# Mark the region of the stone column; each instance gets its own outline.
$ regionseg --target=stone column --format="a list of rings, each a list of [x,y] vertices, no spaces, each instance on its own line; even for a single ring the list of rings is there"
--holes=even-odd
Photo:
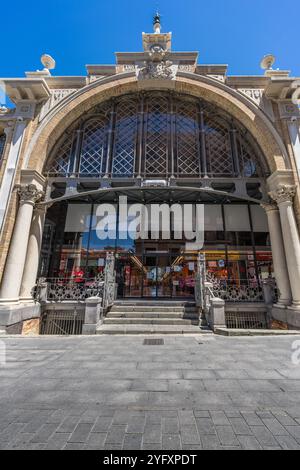
[[[32,290],[36,284],[36,280],[38,271],[43,233],[44,224],[46,212],[46,208],[44,206],[40,207],[37,206],[34,211],[30,232],[25,263],[21,287],[20,296],[20,302],[33,302],[32,294]]]
[[[2,281],[0,292],[0,304],[13,304],[19,302],[19,296],[27,250],[30,229],[34,205],[42,198],[43,194],[34,184],[29,184],[29,185],[17,187],[20,198],[20,203],[8,254]]]
[[[277,285],[279,292],[279,297],[277,305],[284,307],[291,304],[292,297],[285,252],[280,220],[279,207],[275,204],[260,204],[265,210],[267,215],[271,242],[273,262],[275,276]]]
[[[296,187],[291,185],[280,185],[278,188],[270,193],[270,197],[277,202],[279,208],[285,251],[287,267],[289,275],[293,302],[291,307],[300,311],[300,240],[293,207],[293,201],[296,191]]]

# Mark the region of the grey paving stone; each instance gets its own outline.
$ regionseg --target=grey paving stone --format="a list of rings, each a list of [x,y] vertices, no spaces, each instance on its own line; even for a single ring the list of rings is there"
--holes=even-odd
[[[156,424],[161,425],[162,419],[162,413],[159,411],[148,411],[146,414],[146,425]]]
[[[278,444],[271,432],[264,426],[250,426],[252,433],[264,448],[268,446],[271,447],[276,447],[279,445]]]
[[[5,427],[5,428],[0,434],[0,442],[9,442],[17,433],[22,431],[23,432],[30,433],[30,431],[26,431],[26,426],[23,425],[25,424],[17,423],[12,423]]]
[[[162,421],[162,430],[163,434],[175,435],[179,433],[179,422],[177,418],[163,418]]]
[[[145,416],[131,416],[128,422],[127,431],[127,433],[139,434],[144,432],[145,424],[146,424],[146,420]]]
[[[85,443],[87,440],[92,428],[93,427],[91,423],[79,423],[70,437],[69,440],[70,443]]]
[[[180,426],[180,430],[181,440],[183,445],[194,444],[200,444],[200,439],[198,434],[196,425],[182,425],[184,426]]]
[[[298,440],[300,440],[300,426],[286,426],[286,429],[289,433],[291,435]]]
[[[156,380],[150,379],[152,380],[133,380],[130,386],[130,390],[137,391],[156,391],[167,392],[168,390],[168,381],[160,380]]]
[[[277,419],[273,418],[263,418],[262,420],[264,424],[274,436],[278,436],[287,435],[289,434],[287,430],[281,425]]]
[[[110,427],[105,443],[105,446],[112,444],[119,445],[123,446],[123,443],[127,426],[125,425],[114,425]]]
[[[126,434],[125,437],[123,446],[123,450],[140,450],[142,445],[142,442],[143,434]]]
[[[215,435],[201,435],[201,440],[203,449],[206,450],[221,450],[222,448],[221,444],[218,437]]]
[[[276,436],[276,439],[280,445],[280,447],[284,450],[299,450],[300,448],[300,442],[297,442],[293,437],[289,436],[285,436],[279,435],[281,436]]]
[[[79,417],[77,416],[69,416],[63,420],[62,424],[58,427],[57,432],[62,433],[72,433],[78,424],[79,422]]]
[[[230,423],[226,415],[223,411],[211,411],[210,414],[214,425],[230,425]]]
[[[240,383],[237,380],[233,379],[217,379],[215,380],[205,379],[203,380],[205,389],[209,392],[222,391],[238,391],[242,390]]]
[[[237,437],[243,449],[248,450],[262,450],[263,448],[258,441],[254,436],[244,435],[238,435]]]
[[[67,443],[65,447],[64,446],[63,450],[78,451],[83,449],[84,445],[83,443]]]
[[[254,411],[241,411],[241,413],[246,422],[249,426],[258,426],[263,425],[263,423],[261,419],[257,415]]]
[[[230,418],[229,420],[235,434],[238,435],[251,435],[252,433],[251,429],[243,418]]]
[[[33,443],[46,443],[52,435],[56,430],[57,428],[57,424],[53,424],[49,423],[51,424],[44,424],[38,431],[34,436],[31,441]]]
[[[164,434],[162,440],[162,449],[165,450],[180,450],[182,449],[181,442],[179,434],[177,435]]]
[[[296,420],[295,420],[285,412],[280,410],[272,410],[272,413],[275,418],[284,426],[292,425],[290,426],[297,425],[297,424]]]
[[[91,432],[88,437],[88,438],[84,447],[84,449],[89,450],[103,450],[105,442],[107,435],[106,433],[97,433]]]
[[[196,423],[198,431],[202,439],[202,435],[211,435],[216,434],[216,431],[213,422],[211,418],[196,418]]]
[[[210,415],[209,411],[201,410],[194,410],[194,416],[197,418],[209,418],[210,416]]]
[[[107,432],[109,429],[113,421],[113,418],[111,417],[98,417],[98,418],[93,427],[92,428],[92,432],[94,433],[98,433]]]
[[[30,442],[33,437],[34,437],[34,433],[25,433],[19,432],[8,442],[3,443],[2,449],[11,450],[16,450],[20,448],[26,448],[27,445],[30,445],[31,442]]]
[[[217,427],[216,425],[216,431],[222,446],[233,446],[231,447],[239,446],[239,443],[235,434],[231,426],[227,426],[223,425],[223,426],[218,425]]]
[[[143,442],[142,446],[142,450],[146,450],[153,451],[160,450],[162,449],[162,445],[161,443],[153,444],[148,444]]]
[[[162,440],[162,426],[157,424],[147,424],[144,430],[143,441],[144,444],[161,444]]]
[[[190,425],[194,425],[195,423],[195,419],[193,410],[179,410],[178,413],[178,418],[181,426],[185,425],[189,426]]]
[[[45,448],[47,450],[62,450],[66,445],[71,434],[67,433],[54,433],[50,439],[48,441]]]

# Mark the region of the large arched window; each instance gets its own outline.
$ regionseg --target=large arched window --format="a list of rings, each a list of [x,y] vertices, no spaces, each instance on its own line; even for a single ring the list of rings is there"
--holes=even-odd
[[[247,130],[221,109],[205,101],[172,92],[159,92],[154,91],[126,95],[98,106],[81,118],[80,122],[76,122],[53,151],[45,171],[52,176],[66,176],[75,175],[87,177],[133,177],[137,176],[159,178],[173,177],[177,178],[214,177],[260,177],[268,172],[259,148]]]
[[[4,150],[6,141],[6,134],[2,133],[1,135],[0,133],[0,161],[1,161],[4,154]]]

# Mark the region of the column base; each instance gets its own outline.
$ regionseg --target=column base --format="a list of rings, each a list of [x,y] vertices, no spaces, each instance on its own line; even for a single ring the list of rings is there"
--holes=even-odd
[[[281,322],[287,325],[288,329],[293,330],[300,330],[300,311],[299,307],[295,309],[293,306],[287,306],[286,308],[282,308],[282,306],[273,305],[271,312],[271,315],[273,319]]]
[[[19,303],[22,304],[30,304],[35,303],[34,299],[31,297],[26,297],[28,298],[24,297],[23,298],[21,297],[20,296]]]
[[[22,303],[14,304],[0,304],[0,327],[8,327],[15,324],[20,323],[26,320],[29,320],[35,318],[39,318],[41,314],[41,308],[40,304],[32,302],[33,303],[21,304]]]
[[[285,309],[291,305],[291,302],[287,301],[287,303],[279,303],[279,302],[273,305],[274,309],[275,308]]]
[[[18,305],[19,305],[20,301],[20,299],[18,298],[0,298],[0,309],[2,305],[3,306]]]
[[[300,312],[300,303],[291,303],[293,304],[287,307],[288,309]]]

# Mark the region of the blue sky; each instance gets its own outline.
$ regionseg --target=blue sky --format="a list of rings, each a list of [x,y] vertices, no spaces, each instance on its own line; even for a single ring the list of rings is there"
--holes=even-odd
[[[173,50],[199,50],[199,63],[228,63],[230,75],[262,74],[259,65],[260,60],[265,53],[273,53],[277,58],[275,67],[291,70],[293,76],[300,76],[299,33],[299,20],[300,4],[299,0],[217,0],[209,2],[200,0],[96,0],[49,0],[45,2],[34,0],[14,0],[9,2],[3,2],[1,6],[1,36],[2,40],[0,70],[0,77],[23,77],[25,72],[41,68],[40,57],[43,53],[49,53],[56,59],[57,65],[54,75],[85,75],[85,64],[107,64],[114,63],[114,51],[141,51],[141,31],[152,32],[152,15],[158,7],[162,15],[163,31],[173,31]]]

